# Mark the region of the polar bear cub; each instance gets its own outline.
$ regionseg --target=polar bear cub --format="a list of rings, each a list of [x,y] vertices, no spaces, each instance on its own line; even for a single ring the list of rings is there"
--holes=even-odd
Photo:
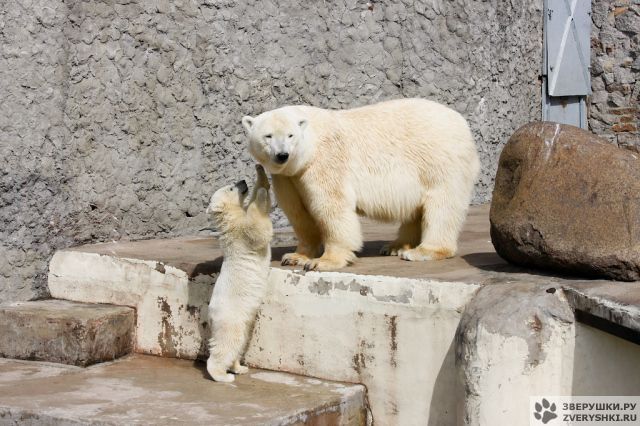
[[[269,215],[271,204],[269,193],[269,181],[262,166],[256,166],[257,176],[255,186],[246,208],[243,203],[248,192],[247,184],[243,181],[219,189],[212,196],[207,210],[220,234],[219,240],[224,252],[224,258],[220,273],[215,285],[209,306],[209,322],[212,335],[208,343],[210,353],[207,363],[207,370],[214,381],[229,382],[234,381],[234,375],[227,372],[242,374],[247,372],[248,368],[239,362],[242,357],[250,336],[252,325],[265,292],[271,255],[270,242],[273,234],[272,225]]]
[[[408,261],[437,260],[453,256],[457,249],[457,239],[469,205],[480,166],[477,151],[467,122],[458,112],[438,103],[421,99],[400,99],[348,110],[329,110],[306,106],[289,106],[265,112],[255,117],[245,116],[242,121],[249,138],[249,151],[272,175],[273,189],[279,205],[291,222],[299,242],[296,252],[283,255],[282,264],[302,265],[306,270],[342,268],[355,260],[355,252],[363,246],[358,215],[386,222],[400,222],[397,239],[381,249],[384,255],[397,255]]]

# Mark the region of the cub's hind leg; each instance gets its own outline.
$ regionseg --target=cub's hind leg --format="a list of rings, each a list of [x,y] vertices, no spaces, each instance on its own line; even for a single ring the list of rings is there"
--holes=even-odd
[[[207,370],[214,381],[223,382],[233,382],[236,376],[226,373],[235,366],[235,361],[240,358],[246,344],[246,324],[222,320],[218,318],[209,319],[212,327],[212,336],[209,342],[209,348],[210,354],[207,363]]]
[[[237,374],[244,374],[248,373],[249,369],[247,366],[241,364],[239,359],[236,359],[233,364],[233,365],[230,370],[232,373]]]

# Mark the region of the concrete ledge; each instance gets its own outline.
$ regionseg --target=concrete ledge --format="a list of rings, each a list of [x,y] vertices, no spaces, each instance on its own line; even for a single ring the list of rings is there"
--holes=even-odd
[[[216,267],[202,274],[196,272],[201,264],[196,260],[193,269],[187,262],[174,266],[162,256],[155,260],[147,260],[143,258],[154,250],[147,246],[152,243],[165,249],[164,255],[174,256],[175,251],[164,241],[155,240],[119,245],[124,253],[113,250],[117,244],[89,246],[86,251],[74,250],[62,251],[55,254],[51,261],[49,275],[49,287],[52,297],[82,302],[117,304],[136,308],[138,314],[136,326],[136,352],[171,357],[194,359],[205,350],[205,340],[208,335],[206,318],[206,312],[214,283],[217,277]],[[189,253],[202,253],[199,239],[180,241],[180,250]],[[217,271],[221,262],[220,251],[214,251],[213,258],[217,260]],[[138,257],[119,257],[128,255],[127,250],[139,251]],[[203,261],[207,270],[210,262]],[[97,253],[91,249],[102,251]]]
[[[253,370],[247,375],[239,376],[233,384],[216,383],[208,379],[203,364],[180,360],[136,355],[112,363],[97,365],[86,369],[62,368],[43,363],[0,360],[0,424],[55,425],[153,424],[158,425],[188,424],[193,425],[318,425],[361,426],[366,424],[365,391],[363,386],[318,380],[283,373]]]
[[[83,366],[115,359],[131,352],[133,348],[135,317],[134,309],[120,306],[94,305],[57,300],[43,300],[45,301],[21,302],[0,306],[0,357],[46,361]]]
[[[565,283],[563,287],[569,301],[574,309],[590,314],[601,319],[631,330],[640,335],[640,282],[624,283],[601,281],[595,282],[585,282]]]

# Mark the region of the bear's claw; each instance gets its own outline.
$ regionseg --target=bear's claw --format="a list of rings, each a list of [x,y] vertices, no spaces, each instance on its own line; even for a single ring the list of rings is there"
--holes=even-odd
[[[330,270],[340,269],[352,263],[351,261],[345,260],[323,259],[322,257],[320,258],[312,259],[308,261],[304,264],[304,271]]]
[[[281,261],[281,265],[284,266],[290,265],[293,266],[300,265],[304,265],[310,260],[307,256],[297,253],[288,253],[283,256]]]
[[[411,245],[407,243],[401,243],[395,241],[385,245],[381,248],[379,253],[384,256],[396,256],[400,255],[405,251],[411,249]]]

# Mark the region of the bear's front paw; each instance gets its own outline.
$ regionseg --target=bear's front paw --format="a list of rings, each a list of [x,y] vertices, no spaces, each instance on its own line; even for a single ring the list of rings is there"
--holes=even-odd
[[[289,253],[282,256],[281,265],[284,266],[290,265],[291,266],[300,265],[304,265],[310,260],[307,256],[297,253]]]
[[[454,257],[455,251],[450,249],[444,248],[431,248],[420,246],[412,249],[406,250],[401,250],[399,253],[401,259],[409,261],[441,260],[447,258]]]
[[[322,271],[340,269],[348,265],[350,263],[346,260],[336,259],[329,259],[320,257],[320,258],[311,259],[304,264],[304,271]]]

